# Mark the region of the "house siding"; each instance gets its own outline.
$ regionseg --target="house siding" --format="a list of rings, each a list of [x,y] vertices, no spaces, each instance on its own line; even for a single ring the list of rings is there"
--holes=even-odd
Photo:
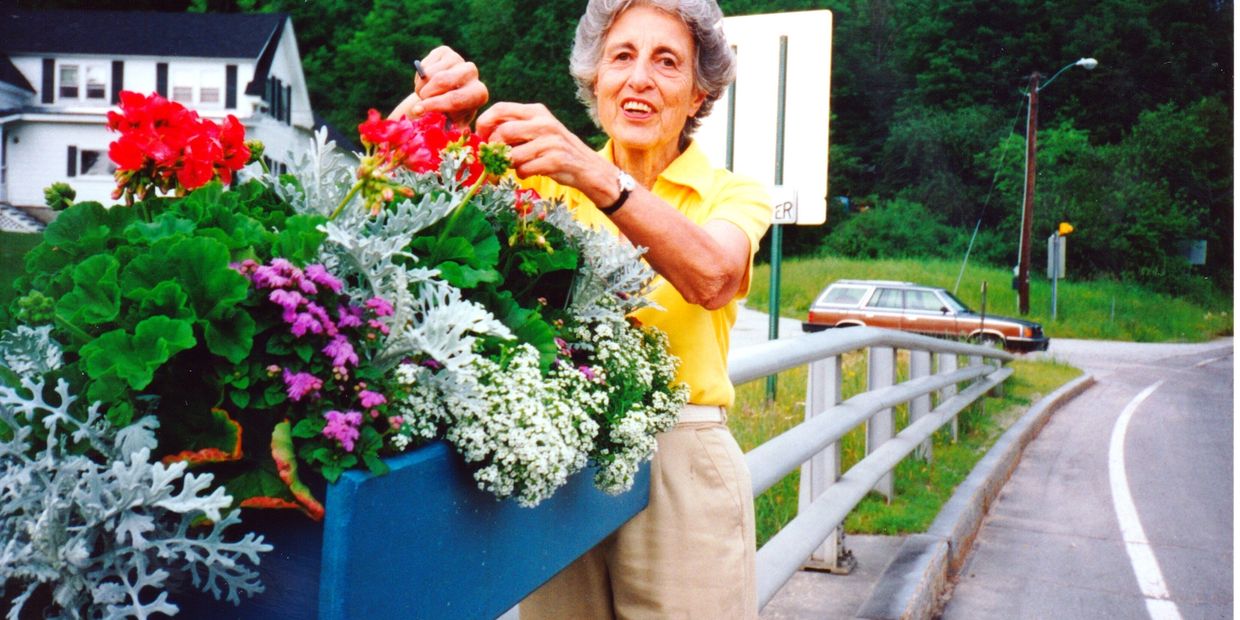
[[[77,191],[77,201],[96,201],[110,205],[115,182],[110,174],[83,175],[81,151],[97,151],[105,155],[116,135],[106,130],[106,112],[116,109],[114,100],[120,89],[146,94],[157,91],[160,65],[166,66],[166,92],[172,99],[178,86],[192,87],[193,101],[184,103],[204,117],[219,120],[232,113],[247,127],[247,137],[263,140],[268,157],[279,162],[289,162],[307,149],[314,121],[296,39],[289,21],[279,33],[265,78],[280,82],[280,116],[263,97],[245,94],[246,87],[254,81],[259,58],[217,58],[170,56],[60,54],[37,52],[8,54],[13,66],[29,81],[36,93],[0,88],[0,103],[12,102],[10,115],[0,119],[0,140],[7,164],[4,177],[0,178],[0,201],[19,206],[36,206],[44,204],[43,189],[56,181],[66,181]],[[60,98],[60,66],[66,63],[79,64],[79,99]],[[106,80],[103,99],[85,98],[86,65],[99,68],[91,74]],[[208,78],[218,90],[216,103],[203,103],[202,81]],[[68,159],[72,148],[78,156],[71,167]]]

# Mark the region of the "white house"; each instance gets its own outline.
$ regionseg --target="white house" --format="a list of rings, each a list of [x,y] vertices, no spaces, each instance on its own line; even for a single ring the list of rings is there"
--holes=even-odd
[[[318,123],[313,115],[291,20],[284,14],[208,14],[79,10],[19,11],[0,0],[0,226],[13,223],[15,207],[35,207],[44,204],[43,188],[62,180],[75,187],[78,201],[95,200],[110,204],[114,167],[107,155],[108,145],[116,136],[105,128],[106,114],[118,102],[120,91],[157,92],[217,121],[232,113],[245,124],[247,137],[264,141],[267,155],[278,164],[292,148],[301,148]]]

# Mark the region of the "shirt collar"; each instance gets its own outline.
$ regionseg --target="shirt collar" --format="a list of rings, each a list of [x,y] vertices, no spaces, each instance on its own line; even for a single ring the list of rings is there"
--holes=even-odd
[[[712,184],[714,170],[708,158],[694,139],[689,145],[687,149],[669,164],[667,168],[659,175],[660,179],[673,184],[687,187],[695,191],[700,196],[705,196]],[[614,158],[612,148],[613,144],[610,138],[599,152],[608,161],[614,163]]]

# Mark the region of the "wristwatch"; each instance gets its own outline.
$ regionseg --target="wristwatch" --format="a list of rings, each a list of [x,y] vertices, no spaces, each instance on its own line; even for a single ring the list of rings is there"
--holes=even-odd
[[[617,180],[619,191],[619,195],[616,201],[610,207],[604,207],[599,209],[603,214],[609,217],[619,210],[625,203],[630,194],[637,186],[636,180],[630,175],[622,170],[620,170],[617,176]]]

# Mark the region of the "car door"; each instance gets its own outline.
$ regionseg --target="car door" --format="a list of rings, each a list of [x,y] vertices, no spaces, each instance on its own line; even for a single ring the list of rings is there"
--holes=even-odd
[[[892,329],[903,329],[904,297],[904,289],[889,287],[878,287],[870,297],[863,309],[862,314],[865,324],[871,326]]]
[[[934,291],[926,289],[910,289],[905,291],[905,312],[903,326],[905,330],[935,336],[950,335],[953,331],[953,318],[949,312],[944,312],[944,306]]]

